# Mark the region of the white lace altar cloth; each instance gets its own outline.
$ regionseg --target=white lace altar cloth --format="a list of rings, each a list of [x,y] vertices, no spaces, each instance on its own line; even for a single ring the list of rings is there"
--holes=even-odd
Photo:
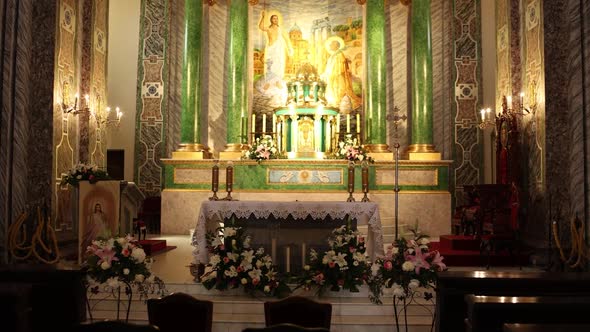
[[[268,219],[271,215],[277,219],[286,219],[290,216],[296,220],[304,220],[309,217],[320,222],[329,216],[333,219],[343,219],[348,216],[356,221],[357,225],[368,225],[367,244],[367,253],[373,261],[377,256],[384,254],[382,230],[378,206],[376,203],[368,202],[306,202],[302,201],[290,202],[237,201],[204,201],[201,206],[196,228],[191,240],[195,250],[193,251],[194,263],[208,264],[208,255],[206,239],[207,231],[213,232],[223,220],[231,218],[234,213],[237,218],[249,218],[253,215],[257,219]]]

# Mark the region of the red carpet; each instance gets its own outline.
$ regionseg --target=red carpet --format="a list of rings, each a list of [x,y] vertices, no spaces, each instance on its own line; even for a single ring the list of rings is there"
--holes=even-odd
[[[487,252],[480,252],[480,246],[481,240],[473,236],[455,235],[444,235],[440,237],[440,242],[431,242],[431,249],[438,250],[444,258],[445,264],[450,267],[455,266],[480,266],[484,267],[488,265],[488,259],[491,266],[516,266],[528,264],[528,255],[521,253],[514,253],[512,256],[507,249],[498,250],[490,252],[489,257]]]
[[[166,244],[166,240],[160,239],[151,239],[149,240],[140,240],[139,242],[141,246],[144,250],[146,254],[146,255],[151,256],[165,252],[176,248],[176,246],[167,246]]]

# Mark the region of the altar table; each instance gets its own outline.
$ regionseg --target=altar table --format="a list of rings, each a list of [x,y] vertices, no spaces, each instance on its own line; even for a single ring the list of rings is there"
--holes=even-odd
[[[263,220],[272,217],[279,219],[286,219],[290,217],[295,220],[305,220],[311,218],[320,222],[328,218],[337,219],[344,219],[348,217],[355,220],[357,225],[368,225],[368,232],[366,241],[367,247],[366,252],[373,261],[377,255],[384,255],[382,228],[377,203],[367,202],[307,202],[303,201],[287,202],[239,201],[204,201],[201,205],[198,220],[192,239],[192,245],[196,248],[193,252],[194,263],[208,264],[208,255],[206,237],[207,231],[212,232],[222,223],[233,216],[240,219],[254,218]]]

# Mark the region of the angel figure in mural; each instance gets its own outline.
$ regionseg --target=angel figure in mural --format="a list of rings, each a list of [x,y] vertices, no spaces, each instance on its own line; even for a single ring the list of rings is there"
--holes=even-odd
[[[345,44],[344,40],[338,36],[332,36],[326,40],[325,45],[327,51],[330,56],[327,61],[324,73],[322,74],[322,78],[326,83],[326,97],[328,104],[339,107],[342,113],[350,113],[350,111],[357,108],[361,103],[361,99],[353,92],[352,77],[350,69],[349,61],[344,54]]]
[[[85,226],[84,237],[83,235],[81,246],[82,252],[85,252],[87,247],[91,245],[93,241],[99,238],[106,239],[111,237],[111,233],[106,214],[102,211],[102,207],[100,203],[96,203],[92,212],[88,216]]]

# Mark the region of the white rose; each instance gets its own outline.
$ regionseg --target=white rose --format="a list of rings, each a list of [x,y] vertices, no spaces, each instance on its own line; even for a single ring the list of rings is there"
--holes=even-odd
[[[358,154],[357,157],[359,160],[360,161],[361,161],[365,158],[364,157],[362,154]]]
[[[245,285],[249,282],[248,281],[246,278],[242,278],[241,281],[242,284]]]
[[[109,278],[106,282],[107,285],[112,288],[116,288],[119,287],[119,280],[118,282],[117,278],[111,277],[113,278]]]
[[[137,282],[141,282],[140,283],[144,281],[145,280],[145,276],[142,274],[137,274],[135,277],[135,281]]]
[[[430,243],[430,240],[427,238],[425,237],[421,239],[420,242],[421,245],[426,245]]]
[[[82,178],[82,175],[78,175],[76,178],[79,180],[83,179]]]
[[[133,259],[140,263],[141,263],[145,260],[146,256],[145,251],[141,248],[134,248],[132,251],[131,256]]]
[[[410,280],[410,282],[408,286],[410,289],[414,289],[418,287],[419,287],[420,283],[419,280],[415,279],[411,279],[413,280]]]
[[[310,270],[310,266],[309,265],[305,265],[304,268],[305,271],[309,271]]]
[[[100,266],[103,270],[106,270],[110,268],[111,266],[110,262],[104,261],[103,261]]]
[[[411,271],[415,269],[415,267],[414,263],[410,261],[407,261],[402,264],[402,270],[407,272]]]
[[[270,286],[268,285],[267,284],[264,288],[264,292],[268,293],[269,291],[270,293]]]
[[[125,246],[123,245],[127,242],[126,238],[120,237],[116,240],[121,246]]]
[[[125,275],[129,275],[130,271],[128,268],[124,268],[123,270],[123,274]]]
[[[397,247],[393,247],[392,249],[392,253],[395,255],[397,255],[399,252],[399,248]]]
[[[371,271],[373,276],[377,276],[380,268],[380,265],[375,263],[371,266]]]

